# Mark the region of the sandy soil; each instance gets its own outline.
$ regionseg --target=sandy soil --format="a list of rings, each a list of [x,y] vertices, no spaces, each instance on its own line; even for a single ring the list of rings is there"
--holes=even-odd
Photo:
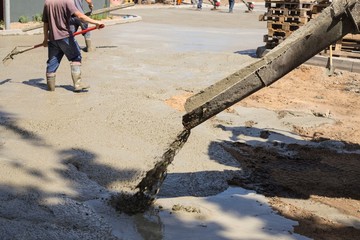
[[[262,44],[262,36],[266,31],[266,24],[257,21],[257,14],[246,14],[240,6],[234,14],[226,14],[226,6],[215,12],[205,7],[200,13],[189,7],[151,10],[145,7],[122,10],[121,12],[139,15],[143,18],[142,22],[113,26],[93,33],[93,40],[97,47],[95,53],[84,53],[83,78],[91,84],[89,93],[73,94],[68,65],[64,60],[57,73],[56,92],[47,92],[44,77],[46,50],[37,49],[28,54],[19,55],[7,66],[0,66],[0,168],[3,174],[0,179],[0,235],[3,239],[236,239],[356,239],[360,236],[359,167],[360,75],[352,73],[336,71],[336,75],[328,78],[325,68],[303,65],[269,87],[253,95],[192,130],[191,136],[172,164],[154,207],[150,212],[134,216],[116,213],[107,203],[110,195],[123,191],[132,191],[147,170],[151,169],[168,145],[182,128],[181,119],[186,98],[254,61],[255,49]],[[3,57],[16,46],[36,44],[42,40],[41,35],[0,37],[0,53]],[[80,45],[84,46],[83,39],[79,38]]]

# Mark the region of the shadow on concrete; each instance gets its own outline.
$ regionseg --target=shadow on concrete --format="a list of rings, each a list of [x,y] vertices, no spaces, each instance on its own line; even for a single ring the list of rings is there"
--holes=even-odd
[[[247,172],[248,177],[237,180],[238,185],[259,191],[267,196],[294,197],[308,198],[312,195],[341,198],[348,198],[360,200],[360,160],[359,153],[354,152],[360,150],[360,145],[356,144],[328,139],[317,139],[313,141],[299,140],[275,131],[271,131],[264,129],[241,127],[229,127],[217,126],[225,131],[230,131],[233,135],[230,141],[225,141],[221,143],[222,147],[228,152],[240,163],[242,168]],[[236,141],[240,135],[250,136],[258,140],[245,141],[242,143]],[[214,142],[210,144],[209,149],[214,145],[220,143]]]
[[[7,171],[21,172],[23,177],[30,182],[24,181],[19,185],[0,183],[0,238],[5,240],[10,239],[50,239],[121,239],[121,237],[115,237],[112,233],[113,228],[112,223],[101,217],[94,207],[88,204],[88,201],[99,200],[110,190],[105,187],[121,178],[127,181],[132,180],[136,170],[122,171],[97,162],[98,157],[94,152],[81,148],[76,147],[62,150],[57,150],[54,146],[47,144],[43,137],[18,125],[15,115],[4,111],[0,111],[0,132],[6,131],[8,135],[19,136],[24,142],[38,148],[39,152],[53,150],[58,158],[59,167],[49,168],[33,167],[19,159],[11,159],[6,156],[6,151],[1,152],[0,161],[2,165],[2,169],[7,170],[2,174],[9,174]],[[136,230],[142,237],[132,239],[150,239],[146,238],[153,235],[158,239],[163,239],[163,234],[167,234],[168,239],[186,239],[182,236],[191,236],[191,224],[175,215],[171,215],[172,222],[176,223],[176,230],[165,232],[161,218],[150,220],[145,215],[127,216],[121,215],[122,222],[125,217],[129,219],[130,227]],[[231,239],[222,234],[227,229],[218,222],[211,222],[211,228],[213,239]],[[60,185],[65,183],[71,193],[59,189],[45,190],[55,179],[48,177],[54,174],[62,179]],[[218,174],[220,179],[224,172],[205,172],[195,173],[192,184],[202,185],[207,175]],[[213,202],[228,213],[236,210],[219,202]],[[45,186],[32,185],[31,183],[34,179],[43,182]],[[271,225],[266,218],[259,218],[263,226]],[[244,218],[250,217],[249,213],[237,213]],[[178,177],[188,177],[186,173]],[[182,185],[176,185],[176,188],[180,189]],[[129,228],[129,225],[124,227],[124,231]],[[178,229],[182,229],[180,237]],[[46,161],[46,159],[39,159],[39,161]],[[5,147],[0,145],[2,151]]]
[[[221,145],[231,156],[239,162],[243,170],[240,176],[236,176],[228,181],[229,184],[253,190],[268,197],[277,197],[301,199],[307,199],[314,195],[329,198],[340,198],[360,200],[360,145],[352,143],[328,139],[298,140],[273,130],[243,127],[226,127],[219,125],[218,128],[232,132],[231,141],[213,142],[209,146],[209,155],[215,146]],[[286,216],[300,223],[295,232],[302,234],[315,239],[353,239],[360,235],[360,230],[353,227],[340,227],[314,217],[310,219],[301,214]],[[244,141],[238,142],[242,135],[247,136],[257,140]],[[213,159],[223,164],[223,159]]]
[[[249,56],[253,58],[257,58],[256,49],[246,49],[248,50],[244,50],[233,52],[237,54]]]
[[[5,179],[11,177],[7,174],[12,174],[15,182],[20,184],[4,184],[4,180],[0,185],[0,239],[73,239],[117,239],[111,233],[111,225],[97,214],[93,208],[85,202],[94,199],[99,199],[110,192],[105,185],[118,180],[120,175],[126,181],[131,181],[136,171],[128,170],[122,171],[96,162],[97,155],[90,151],[80,148],[57,150],[54,146],[47,144],[43,137],[17,124],[16,115],[0,110],[0,134],[5,139],[0,138],[0,163]],[[22,147],[28,144],[39,151],[39,157],[42,151],[54,151],[59,159],[58,163],[53,162],[60,167],[51,168],[47,167],[42,168],[41,164],[35,166],[21,158],[21,154],[15,157],[17,150],[5,149],[15,145],[7,142],[7,138],[23,141]],[[49,191],[43,189],[49,189],[49,184],[57,185],[54,181],[53,175],[60,177],[61,181],[60,186],[65,184],[69,190],[65,193],[62,188]],[[98,183],[91,173],[106,173],[102,182]],[[41,181],[44,186],[35,185],[32,183]],[[7,154],[9,150],[13,151],[12,155]],[[48,161],[42,158],[37,161]],[[89,175],[87,169],[92,169]]]
[[[2,85],[11,81],[11,79],[7,79],[0,81],[0,85]]]
[[[24,129],[18,126],[15,119],[15,115],[0,110],[0,126],[4,127],[5,129],[10,131],[12,132],[23,139],[31,144],[39,146],[43,146],[46,145],[41,137],[32,132],[32,131]]]
[[[60,87],[66,90],[73,92],[74,90],[74,86],[72,85],[60,85],[57,87]],[[84,91],[80,91],[83,92],[88,92],[88,90],[82,90]]]
[[[47,85],[45,79],[41,78],[36,78],[38,79],[31,79],[27,81],[23,81],[24,84],[34,87],[36,87],[42,90],[46,90],[46,91],[48,90]]]
[[[48,91],[48,86],[47,88],[46,80],[42,78],[37,78],[39,79],[31,79],[27,81],[23,81],[24,84],[34,87],[36,87],[42,90]],[[55,88],[64,88],[66,90],[70,91],[74,91],[74,87],[71,85],[56,85]],[[87,91],[82,91],[85,92]]]

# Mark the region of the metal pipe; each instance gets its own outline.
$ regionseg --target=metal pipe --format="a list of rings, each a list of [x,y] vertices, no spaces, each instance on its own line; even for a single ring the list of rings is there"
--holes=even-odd
[[[5,30],[9,30],[10,28],[10,0],[3,0],[4,4],[4,16],[5,26]]]

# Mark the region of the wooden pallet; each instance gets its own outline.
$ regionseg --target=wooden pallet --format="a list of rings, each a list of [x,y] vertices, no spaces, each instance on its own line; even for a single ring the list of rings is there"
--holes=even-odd
[[[263,40],[266,44],[266,48],[270,49],[273,48],[283,41],[295,31],[307,23],[312,19],[316,18],[322,10],[331,4],[330,0],[319,0],[315,2],[299,0],[265,0],[265,6],[269,10],[264,14],[259,17],[259,21],[267,21],[268,34],[264,35]],[[334,56],[352,58],[360,58],[360,34],[355,35],[353,34],[349,34],[332,46]],[[327,51],[323,51],[322,54],[328,54]]]
[[[334,51],[333,54],[333,56],[338,57],[353,58],[360,59],[360,51],[356,52],[352,52],[340,51]]]
[[[338,51],[333,51],[332,55],[334,56],[332,57],[352,58],[355,59],[360,59],[360,51],[358,52],[354,52]],[[322,51],[322,52],[318,54],[324,56],[329,56],[329,53],[326,51]]]
[[[355,42],[343,40],[341,46],[341,51],[354,52],[360,52],[360,44],[359,42]]]
[[[279,30],[290,31],[294,31],[301,27],[304,24],[299,24],[287,22],[276,22],[268,21],[267,24],[267,28],[273,30]]]
[[[278,29],[274,30],[272,29],[268,29],[268,36],[273,37],[283,37],[285,38],[291,35],[292,31],[287,31]]]
[[[295,16],[287,15],[272,15],[268,14],[263,17],[264,20],[272,22],[285,23],[290,23],[299,24],[299,26],[301,26],[307,23],[312,18],[308,17]]]
[[[348,34],[342,38],[344,39],[342,40],[347,40],[360,42],[360,34]]]
[[[360,50],[360,34],[348,34],[345,36],[340,40],[336,42],[334,50],[336,51],[340,51],[356,53],[359,54]]]
[[[337,42],[337,43],[330,46],[324,50],[319,53],[319,55],[328,56],[329,56],[329,49],[330,47],[333,49],[332,54],[334,57],[353,58],[360,59],[360,43],[359,45],[359,49],[357,50],[352,48],[350,49],[345,49],[340,46],[339,48],[339,42]],[[340,42],[343,40],[339,40]],[[356,36],[358,35],[353,35]],[[360,36],[358,36],[359,37],[360,39]]]
[[[269,8],[266,14],[266,16],[279,17],[283,16],[287,16],[292,17],[292,16],[297,17],[308,17],[308,18],[312,16],[312,10],[306,9],[296,9],[290,10],[292,9],[274,8]]]
[[[314,4],[313,3],[297,2],[265,2],[265,7],[268,8],[277,8],[293,10],[300,9],[306,9],[311,11]]]

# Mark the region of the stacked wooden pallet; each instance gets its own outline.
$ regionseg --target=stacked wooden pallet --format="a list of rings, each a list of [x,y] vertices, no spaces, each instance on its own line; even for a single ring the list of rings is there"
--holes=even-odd
[[[351,58],[356,58],[360,59],[360,34],[348,34],[341,39],[331,46],[333,50],[333,56]],[[324,0],[313,7],[313,18],[314,18],[325,8],[327,7],[332,3],[328,0]],[[329,55],[329,53],[328,49],[326,49],[319,54],[321,55]]]
[[[281,42],[293,32],[305,24],[311,19],[312,15],[312,9],[315,4],[308,1],[296,0],[265,0],[265,6],[267,10],[266,14],[263,16],[263,20],[267,21],[267,25],[268,33],[264,37],[264,41],[266,44],[266,48],[270,49],[276,46]]]
[[[360,59],[360,34],[348,34],[345,36],[335,44],[331,46],[333,49],[333,56],[351,58],[355,58]],[[319,53],[322,55],[327,55],[329,54],[327,50],[327,49]]]
[[[260,19],[267,21],[268,34],[264,35],[264,42],[266,43],[265,47],[268,49],[272,49],[287,38],[293,32],[305,24],[312,19],[317,17],[320,12],[331,4],[331,0],[320,0],[312,3],[311,0],[265,0],[265,6],[267,10],[266,14],[260,16]],[[360,34],[349,34],[332,46],[333,50],[333,55],[336,56],[354,58],[360,58]],[[322,55],[328,55],[329,53],[328,48],[320,53]]]

